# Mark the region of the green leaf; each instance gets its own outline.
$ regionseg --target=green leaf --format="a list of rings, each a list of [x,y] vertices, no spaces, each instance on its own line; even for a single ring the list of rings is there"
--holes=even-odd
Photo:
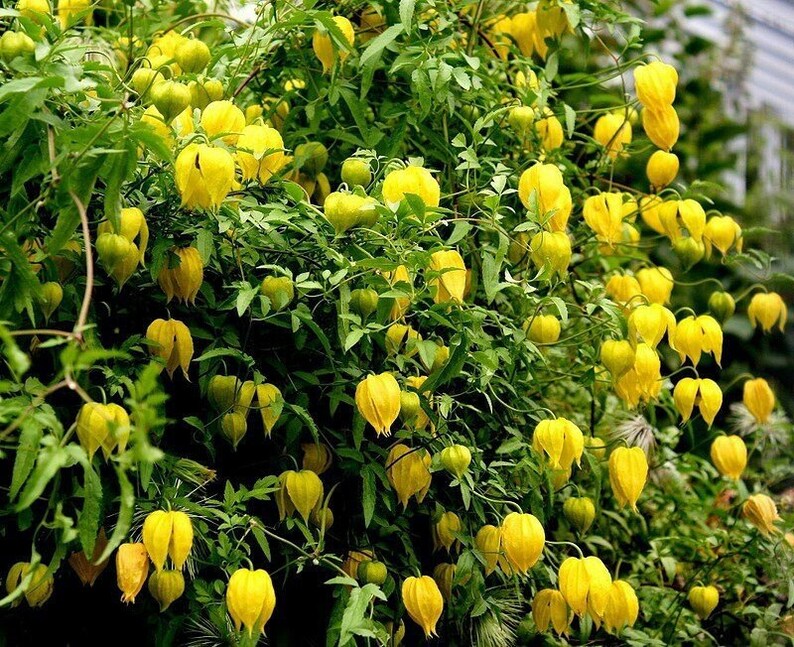
[[[363,491],[362,503],[363,507],[365,527],[369,527],[374,514],[376,498],[376,489],[375,476],[372,470],[368,467],[364,467],[362,471]]]
[[[399,14],[404,29],[407,33],[411,31],[411,24],[415,9],[416,0],[400,0],[399,7]]]
[[[245,313],[253,300],[259,293],[259,286],[251,286],[249,282],[242,283],[236,299],[236,310],[239,317],[242,317]]]
[[[84,464],[84,483],[83,487],[84,501],[78,522],[78,530],[83,551],[88,557],[93,555],[95,542],[99,531],[101,507],[103,493],[102,484],[99,476],[93,469],[90,463],[86,460]]]
[[[131,525],[135,501],[134,489],[122,467],[116,466],[117,477],[119,482],[120,494],[119,498],[120,504],[117,518],[116,525],[105,549],[97,561],[101,562],[108,558],[127,536]]]
[[[43,431],[41,425],[33,418],[28,418],[21,424],[21,428],[12,475],[12,480],[9,492],[9,499],[14,500],[27,479],[35,464]]]
[[[361,55],[360,63],[363,67],[369,64],[373,66],[377,63],[384,49],[390,45],[403,31],[403,25],[393,25],[370,41],[367,47]]]
[[[68,450],[57,445],[53,445],[44,448],[39,452],[35,468],[26,485],[15,508],[16,513],[24,510],[31,506],[42,494],[47,486],[59,471],[70,462],[71,456]]]

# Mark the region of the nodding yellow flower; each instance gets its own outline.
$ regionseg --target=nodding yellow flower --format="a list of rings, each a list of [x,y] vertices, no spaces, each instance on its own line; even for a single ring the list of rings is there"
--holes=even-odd
[[[682,422],[686,422],[691,416],[694,406],[697,405],[704,420],[711,426],[722,404],[723,395],[717,383],[710,379],[700,379],[685,377],[676,384],[673,394],[675,405],[682,417]]]
[[[226,606],[237,630],[244,626],[249,636],[262,634],[266,624],[272,615],[276,602],[276,598],[272,581],[268,573],[263,569],[252,570],[241,568],[233,573],[229,580],[226,592]]]
[[[606,148],[606,153],[609,158],[614,160],[632,140],[632,127],[627,114],[624,112],[618,111],[606,114],[599,117],[594,127],[593,137],[597,143]]]
[[[649,305],[642,305],[635,308],[629,316],[628,323],[629,339],[634,343],[643,342],[654,348],[658,345],[666,333],[671,342],[676,336],[676,324],[675,317],[671,311],[662,305],[654,303]]]
[[[779,294],[774,292],[767,293],[756,293],[752,298],[748,310],[748,316],[752,326],[756,326],[759,324],[764,332],[769,332],[776,324],[782,333],[787,320],[788,314],[787,306]]]
[[[172,248],[167,256],[166,261],[158,275],[158,282],[169,303],[175,296],[180,302],[194,304],[199,290],[203,282],[204,270],[204,264],[200,254],[196,248],[192,247]],[[179,264],[170,265],[177,259]]]
[[[780,519],[776,505],[770,497],[764,494],[755,494],[748,497],[747,501],[743,504],[742,513],[745,518],[760,531],[764,534],[776,533],[781,531],[773,524]]]
[[[639,602],[633,587],[627,582],[620,580],[615,580],[612,584],[607,597],[607,604],[603,615],[603,619],[606,630],[611,633],[619,632],[626,626],[633,627],[637,619],[639,611]]]
[[[661,267],[654,267],[652,268],[644,268],[638,271],[636,276],[641,288],[642,294],[648,299],[649,303],[654,303],[664,305],[669,303],[672,290],[674,286],[674,280],[672,274],[667,268]]]
[[[547,108],[537,114],[534,124],[535,131],[541,143],[542,150],[548,152],[560,147],[564,140],[564,134],[562,124],[549,108]]]
[[[330,449],[327,445],[320,443],[303,443],[301,446],[303,453],[302,466],[304,470],[309,470],[314,472],[319,476],[329,469],[333,462],[333,457]]]
[[[78,16],[83,15],[86,24],[89,25],[93,24],[93,14],[91,0],[58,0],[57,9],[58,18],[60,23],[61,29],[65,30],[77,22]]]
[[[512,512],[505,517],[501,526],[501,545],[510,567],[523,575],[540,559],[545,543],[545,532],[538,519],[532,514]]]
[[[675,99],[678,74],[674,67],[660,61],[656,61],[636,67],[634,71],[635,88],[639,101],[645,108],[658,109],[672,105]]]
[[[717,606],[719,602],[719,593],[716,587],[710,585],[708,586],[693,586],[688,593],[688,599],[691,606],[700,619],[706,619],[713,611]]]
[[[236,161],[242,172],[243,180],[257,179],[263,185],[267,183],[271,177],[280,171],[286,163],[283,140],[279,132],[274,128],[264,125],[253,124],[244,127],[237,141]]]
[[[39,23],[44,16],[48,16],[50,13],[50,4],[48,0],[17,0],[16,8],[22,16],[34,22]]]
[[[523,172],[519,179],[518,192],[519,198],[526,209],[531,209],[534,200],[537,205],[537,211],[540,223],[548,227],[551,231],[558,232],[565,229],[572,210],[572,201],[570,191],[565,185],[560,169],[552,164],[537,163]]]
[[[559,319],[553,315],[537,315],[523,323],[527,338],[535,343],[546,344],[551,344],[558,341],[561,333],[561,325]]]
[[[122,593],[122,601],[126,603],[135,602],[135,598],[141,590],[147,578],[149,569],[149,560],[147,550],[143,543],[124,543],[117,548],[116,560],[117,584]]]
[[[716,362],[720,365],[722,352],[723,334],[719,324],[714,318],[708,315],[701,315],[696,317],[692,316],[687,317],[678,323],[670,345],[678,352],[683,363],[688,356],[695,367],[698,363],[702,353],[712,354]]]
[[[130,207],[121,209],[119,220],[118,230],[115,230],[113,226],[109,220],[104,220],[100,222],[97,228],[98,236],[107,233],[117,234],[122,236],[131,242],[136,242],[139,254],[139,261],[141,266],[145,266],[144,255],[148,245],[149,231],[147,223],[143,213],[139,208]]]
[[[555,470],[570,470],[575,460],[579,466],[584,448],[584,437],[580,429],[572,422],[565,418],[559,418],[552,420],[544,420],[538,423],[533,434],[533,448],[540,453],[544,453],[548,456],[550,467]]]
[[[518,106],[511,109],[508,115],[508,124],[520,135],[525,135],[529,129],[535,122],[536,114],[533,108],[526,106]]]
[[[654,231],[660,234],[666,234],[665,230],[661,222],[661,212],[663,207],[667,202],[657,195],[648,195],[639,199],[639,213],[644,223]]]
[[[396,209],[407,194],[417,195],[427,207],[435,208],[440,205],[440,185],[428,169],[415,166],[409,166],[403,169],[394,170],[387,175],[382,186],[382,196],[385,203],[391,209]]]
[[[707,258],[711,256],[712,246],[716,248],[721,252],[724,257],[733,246],[740,253],[743,245],[742,230],[738,223],[731,216],[714,216],[708,220],[705,226],[703,237],[703,241],[705,245]]]
[[[702,206],[693,199],[673,200],[662,202],[656,210],[661,231],[674,243],[678,242],[683,236],[683,230],[687,231],[692,239],[699,243],[703,242],[703,236],[706,226],[706,214]]]
[[[177,571],[182,569],[191,551],[194,537],[192,523],[188,515],[180,511],[172,511],[158,510],[149,514],[144,521],[142,533],[143,537],[143,543],[154,566],[157,571],[163,570],[166,559],[169,555]]]
[[[670,106],[665,106],[658,109],[645,108],[642,112],[642,123],[646,134],[653,144],[664,151],[669,151],[674,146],[678,139],[680,131],[680,124],[678,115],[674,107]]]
[[[438,521],[433,525],[432,530],[433,542],[435,551],[444,548],[448,553],[452,552],[453,547],[458,541],[454,533],[460,533],[462,527],[462,523],[459,516],[453,512],[448,511],[443,513]]]
[[[635,361],[633,367],[615,382],[615,393],[632,408],[636,407],[640,401],[650,401],[658,397],[661,391],[662,381],[660,369],[661,361],[655,349],[647,343],[637,343],[635,351]]]
[[[382,373],[378,375],[369,375],[358,384],[355,394],[356,405],[361,415],[375,430],[377,435],[391,435],[391,426],[398,417],[400,409],[400,390],[399,385],[391,373]]]
[[[402,583],[402,601],[409,616],[424,632],[427,639],[436,635],[436,625],[441,616],[444,606],[444,600],[441,592],[434,578],[427,576],[409,577]]]
[[[211,101],[202,111],[200,119],[200,124],[209,138],[213,139],[222,135],[222,141],[229,145],[236,144],[246,125],[245,114],[230,100]]]
[[[587,497],[571,497],[564,502],[563,507],[563,511],[566,518],[580,533],[586,532],[590,527],[594,520],[596,512],[593,501]]]
[[[601,362],[605,366],[612,376],[614,381],[620,378],[633,368],[636,357],[635,349],[628,340],[605,340],[601,346],[600,355]]]
[[[652,190],[659,191],[671,183],[676,177],[679,171],[679,159],[675,154],[664,151],[658,150],[651,155],[646,166],[646,174],[650,183]]]
[[[743,389],[743,403],[759,424],[763,424],[768,421],[775,407],[775,396],[767,381],[762,378],[755,378],[745,382]]]
[[[620,507],[628,505],[636,512],[637,508],[636,503],[645,485],[648,471],[648,463],[644,451],[638,447],[627,448],[618,446],[611,454],[609,460],[609,477],[613,493]]]
[[[536,73],[531,69],[527,68],[526,70],[518,70],[515,74],[513,79],[515,87],[518,89],[523,90],[530,89],[528,90],[536,91],[540,89],[540,85]]]
[[[224,149],[204,144],[190,143],[178,155],[175,164],[175,182],[182,198],[182,206],[188,209],[218,209],[231,190],[234,180],[235,168],[233,156]]]
[[[91,459],[100,446],[106,459],[115,449],[120,453],[124,452],[130,433],[130,419],[128,413],[120,406],[113,403],[105,405],[100,403],[93,402],[82,405],[76,419],[76,434],[81,445]]]
[[[494,50],[501,59],[506,60],[510,51],[511,44],[512,24],[512,18],[503,15],[496,18],[489,28],[489,32],[494,46]]]
[[[477,533],[474,540],[475,547],[485,562],[485,575],[487,576],[495,570],[499,561],[501,545],[501,530],[497,527],[486,523]]]
[[[433,293],[435,303],[462,303],[466,286],[466,267],[464,261],[459,252],[452,250],[433,252],[428,270],[438,273],[438,277],[430,279],[429,283]]]
[[[623,194],[615,192],[604,192],[591,196],[585,200],[583,210],[583,217],[586,223],[596,234],[598,241],[612,247],[616,244],[622,242],[624,218],[625,211],[624,207]]]
[[[99,235],[95,243],[98,257],[110,276],[122,287],[134,272],[141,260],[141,254],[136,244],[120,234],[106,232]]]
[[[715,291],[709,296],[708,306],[709,310],[719,322],[724,323],[734,315],[736,305],[735,301],[730,293],[722,291]]]
[[[638,280],[633,276],[626,274],[613,274],[606,283],[605,290],[608,296],[625,309],[630,309],[642,302],[635,298],[642,294],[642,290]]]
[[[316,56],[323,66],[323,73],[328,73],[338,58],[341,63],[347,58],[355,42],[355,31],[350,21],[346,18],[342,16],[334,16],[332,19],[342,34],[347,43],[347,47],[337,49],[336,45],[327,31],[315,30],[312,39],[312,47]]]
[[[413,288],[413,283],[405,265],[399,265],[394,271],[386,273],[386,277],[390,285],[405,290],[405,286],[400,286],[399,284],[406,284],[409,291]],[[411,301],[411,297],[395,297],[390,313],[390,319],[393,321],[399,319],[405,315],[410,305]]]
[[[385,343],[387,351],[390,355],[404,354],[407,357],[411,357],[416,354],[418,350],[417,343],[422,341],[422,335],[411,326],[399,323],[393,323],[386,332],[385,337]]]
[[[183,322],[172,319],[167,320],[156,319],[147,328],[146,337],[152,344],[149,349],[152,354],[165,362],[166,371],[171,379],[176,368],[181,368],[185,378],[188,379],[188,368],[194,353],[193,339],[189,328]]]
[[[572,0],[540,0],[536,9],[536,20],[538,28],[543,38],[558,38],[571,29],[565,10],[560,5],[561,1],[570,4]]]
[[[532,615],[538,631],[545,633],[551,625],[558,635],[567,635],[573,615],[564,597],[560,591],[553,589],[544,589],[537,592],[532,601]]]
[[[167,570],[163,570],[152,574],[149,578],[148,585],[149,592],[158,603],[160,607],[161,612],[165,611],[173,602],[183,595],[185,587],[185,582],[184,577],[181,571]]]
[[[299,471],[289,470],[282,473],[279,478],[280,487],[276,495],[276,501],[279,512],[279,516],[281,520],[297,511],[307,524],[311,512],[319,508],[322,502],[324,487],[318,475],[313,470],[303,469]]]
[[[48,574],[48,566],[38,563],[33,569],[30,581],[24,595],[27,604],[32,608],[40,607],[49,599],[52,594],[54,586],[54,579],[52,574]],[[19,587],[21,583],[29,574],[31,570],[30,562],[17,562],[10,568],[6,578],[6,590],[9,595]],[[18,598],[12,605],[13,607],[20,603]]]
[[[386,460],[387,477],[391,485],[396,492],[399,500],[405,509],[411,496],[415,496],[418,502],[422,501],[430,486],[432,477],[429,470],[430,456],[423,450],[413,450],[403,444],[396,444],[390,451]]]
[[[434,568],[432,577],[438,586],[444,600],[448,602],[452,597],[452,591],[455,574],[457,567],[455,564],[447,563],[440,563]]]
[[[537,24],[537,16],[535,11],[516,13],[511,19],[510,34],[518,46],[523,56],[530,57],[536,52],[543,59],[545,59],[548,48],[540,31]]]
[[[566,273],[572,256],[571,240],[564,231],[555,231],[551,232],[541,231],[534,235],[530,242],[531,256],[532,262],[538,269],[551,274],[556,273],[562,275]]]
[[[710,454],[712,461],[720,474],[734,480],[738,480],[741,476],[747,464],[747,448],[741,437],[734,435],[728,436],[718,436],[713,442],[710,449]]]
[[[445,470],[446,470],[460,480],[463,474],[467,471],[472,459],[471,452],[467,446],[456,444],[444,448],[440,453],[440,461]]]
[[[607,606],[609,592],[612,584],[611,576],[601,560],[593,556],[585,558],[575,558],[571,557],[564,560],[559,569],[559,589],[566,602],[577,615],[582,616],[589,611],[595,620],[599,621]]]

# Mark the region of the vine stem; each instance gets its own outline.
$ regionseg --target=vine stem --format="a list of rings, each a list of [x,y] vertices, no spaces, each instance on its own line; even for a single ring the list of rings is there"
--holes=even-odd
[[[82,202],[74,192],[70,189],[69,194],[75,204],[81,219],[84,242],[84,247],[86,267],[86,284],[80,311],[72,332],[72,336],[81,343],[83,342],[83,329],[87,321],[93,289],[94,277],[94,268],[93,257],[91,249],[91,239],[88,219],[86,209]]]

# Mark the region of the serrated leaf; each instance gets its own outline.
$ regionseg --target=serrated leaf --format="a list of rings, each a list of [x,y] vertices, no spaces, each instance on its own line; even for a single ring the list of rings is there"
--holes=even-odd
[[[363,490],[362,501],[365,527],[369,527],[374,514],[376,498],[376,489],[375,476],[371,469],[366,467],[362,470]]]
[[[411,24],[415,9],[416,0],[400,0],[399,7],[399,13],[402,24],[406,32],[410,32],[411,28]]]

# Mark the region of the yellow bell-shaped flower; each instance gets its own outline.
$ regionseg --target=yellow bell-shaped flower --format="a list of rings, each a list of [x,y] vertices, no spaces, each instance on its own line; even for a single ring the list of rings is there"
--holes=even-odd
[[[117,584],[122,593],[122,601],[126,603],[134,603],[136,597],[143,587],[147,577],[149,568],[149,560],[147,550],[143,543],[124,543],[117,548],[116,559]]]
[[[635,590],[628,582],[621,580],[615,580],[612,584],[607,597],[607,603],[602,618],[607,631],[611,633],[620,632],[625,626],[633,627],[637,619],[639,611],[639,603]]]
[[[304,469],[299,471],[289,470],[282,473],[279,478],[280,486],[276,496],[276,501],[279,511],[279,516],[282,520],[287,516],[291,516],[292,512],[296,511],[300,514],[304,521],[308,523],[309,516],[313,510],[319,507],[322,502],[324,490],[322,482],[319,477],[314,471]]]
[[[747,449],[746,445],[741,437],[734,435],[728,435],[726,436],[719,436],[712,442],[710,453],[712,461],[717,469],[722,475],[734,480],[738,480],[741,476],[747,464]]]
[[[540,270],[550,273],[566,274],[572,255],[571,241],[564,231],[555,231],[551,232],[543,231],[534,235],[530,242],[531,258],[534,265]]]
[[[705,226],[703,237],[703,241],[706,248],[706,257],[709,258],[713,247],[719,250],[724,257],[731,248],[735,247],[736,251],[741,252],[743,244],[742,230],[738,223],[730,216],[714,216],[708,220]]]
[[[459,252],[452,250],[435,252],[431,256],[429,270],[439,275],[429,280],[429,284],[433,293],[435,303],[462,303],[466,286],[466,266]]]
[[[386,471],[389,482],[395,491],[401,504],[405,509],[411,496],[415,496],[418,502],[422,501],[430,486],[432,476],[429,470],[430,456],[423,450],[412,449],[403,444],[396,444],[390,451],[386,460]]]
[[[312,40],[313,51],[323,66],[323,73],[328,73],[333,66],[337,58],[341,61],[345,60],[349,54],[351,49],[355,42],[355,31],[350,21],[346,18],[342,16],[334,16],[333,21],[341,32],[347,44],[346,48],[337,49],[329,34],[325,31],[315,30]]]
[[[180,302],[194,304],[199,290],[203,282],[204,272],[204,264],[200,254],[196,248],[192,247],[172,248],[168,254],[164,264],[158,275],[158,283],[165,294],[169,303],[175,296]]]
[[[391,426],[398,417],[400,410],[400,387],[393,375],[387,372],[376,375],[369,375],[357,385],[355,396],[355,401],[359,412],[364,418],[375,430],[377,435],[391,435]]]
[[[635,349],[628,340],[605,340],[601,346],[600,355],[601,362],[605,366],[612,376],[613,380],[617,380],[633,368],[635,361]]]
[[[525,574],[540,559],[545,543],[545,532],[538,519],[533,514],[513,512],[504,517],[501,527],[501,545],[510,566],[520,574]]]
[[[302,466],[304,470],[310,470],[320,475],[329,469],[333,462],[333,458],[330,448],[326,445],[322,443],[303,443],[301,446],[303,453]]]
[[[390,285],[404,291],[410,291],[413,286],[412,281],[407,269],[404,265],[400,265],[393,271],[385,274]],[[390,319],[393,321],[399,319],[405,315],[410,305],[411,301],[410,297],[395,297],[390,313]]]
[[[142,533],[143,541],[153,565],[158,572],[164,568],[166,559],[169,555],[175,568],[180,571],[183,567],[192,549],[194,532],[190,518],[186,513],[179,511],[172,511],[158,510],[149,514],[144,521]]]
[[[752,298],[748,310],[748,316],[752,326],[756,326],[759,324],[764,332],[769,332],[776,324],[782,333],[787,320],[788,314],[787,306],[779,294],[774,292],[768,293],[756,293]]]
[[[244,127],[237,141],[236,161],[241,170],[243,180],[258,180],[260,184],[265,184],[285,166],[284,142],[279,132],[274,128],[264,125],[253,124]]]
[[[671,311],[662,305],[654,303],[654,304],[639,306],[632,311],[628,320],[629,339],[634,343],[644,342],[654,348],[659,344],[666,333],[669,340],[674,340],[676,333],[676,322],[675,317]]]
[[[659,109],[645,108],[642,112],[642,123],[646,134],[653,144],[664,151],[669,151],[674,146],[678,139],[680,132],[680,123],[678,115],[674,107],[670,106],[665,106]]]
[[[426,207],[436,208],[440,203],[440,185],[427,169],[414,166],[409,166],[403,169],[394,170],[387,175],[382,186],[382,194],[383,200],[389,208],[395,210],[407,194],[417,195]]]
[[[584,448],[584,437],[580,429],[572,422],[565,418],[558,418],[553,420],[544,420],[538,423],[533,434],[533,448],[540,453],[544,453],[548,456],[550,467],[555,470],[563,470],[568,471],[575,460],[579,466]]]
[[[672,105],[675,99],[678,74],[674,67],[660,61],[655,61],[648,64],[639,66],[634,71],[635,89],[639,100],[645,108],[657,109]]]
[[[701,315],[696,317],[692,316],[687,317],[678,323],[674,334],[671,339],[671,345],[678,353],[683,363],[687,357],[691,359],[693,366],[697,366],[702,353],[712,354],[718,365],[721,364],[723,337],[722,329],[717,321],[709,315]]]
[[[570,557],[564,560],[559,569],[559,576],[558,581],[559,589],[566,602],[577,615],[583,616],[589,611],[599,621],[607,606],[608,596],[612,583],[611,576],[599,558],[591,556],[586,558],[578,558]]]
[[[618,504],[622,507],[628,505],[636,512],[637,508],[636,503],[646,483],[648,471],[648,463],[644,451],[638,447],[618,447],[612,451],[609,460],[609,475],[611,487]]]
[[[537,24],[537,15],[536,11],[518,13],[512,16],[511,23],[510,33],[518,46],[523,56],[530,57],[536,52],[542,59],[545,59],[547,53],[548,47],[545,42],[543,35]]]
[[[276,423],[279,419],[283,410],[284,404],[284,399],[280,390],[274,384],[265,383],[256,386],[256,390],[257,402],[266,436],[269,437]]]
[[[538,111],[533,125],[536,133],[541,145],[542,150],[548,152],[556,149],[560,147],[564,140],[564,133],[562,125],[558,118],[552,112],[549,108],[545,108],[542,112]]]
[[[53,575],[48,573],[48,569],[46,565],[40,563],[35,566],[31,575],[31,565],[27,562],[17,562],[10,568],[6,578],[6,590],[8,594],[13,593],[21,584],[24,579],[30,575],[30,580],[24,594],[25,599],[29,607],[35,608],[42,606],[51,596],[54,588],[54,580]],[[20,602],[18,600],[11,605],[15,606]]]
[[[223,142],[229,145],[236,144],[246,125],[245,114],[231,101],[227,100],[211,101],[202,111],[200,119],[200,125],[211,140],[222,135]]]
[[[667,268],[661,267],[654,267],[652,268],[644,268],[638,271],[636,275],[638,281],[641,287],[642,294],[648,299],[649,303],[654,304],[654,303],[664,305],[669,303],[672,290],[674,286],[674,280],[672,274]]]
[[[443,513],[438,521],[433,525],[432,530],[434,550],[438,550],[444,548],[448,553],[452,552],[453,547],[458,541],[454,533],[460,533],[462,529],[462,523],[459,516],[453,512],[448,511]]]
[[[158,603],[160,607],[161,612],[165,611],[173,602],[183,595],[185,587],[185,582],[184,577],[181,571],[169,570],[163,570],[152,574],[149,578],[148,585],[149,592]]]
[[[104,220],[100,222],[97,228],[98,235],[109,233],[121,235],[131,242],[135,242],[139,252],[139,261],[142,267],[145,265],[144,260],[144,255],[147,248],[149,236],[149,232],[147,223],[143,213],[139,208],[130,207],[121,209],[119,220],[118,230],[115,230],[109,220]]]
[[[688,599],[691,606],[697,615],[702,619],[706,619],[713,611],[717,606],[719,602],[719,593],[716,587],[710,585],[708,586],[693,586],[688,593]]]
[[[561,325],[559,319],[553,315],[536,315],[524,323],[524,329],[529,340],[537,344],[552,344],[558,341],[561,333]]]
[[[614,160],[632,140],[632,127],[627,114],[619,111],[601,115],[595,123],[593,137],[598,144],[605,147],[607,156]]]
[[[588,197],[585,201],[583,209],[583,216],[586,223],[595,233],[598,241],[611,247],[621,242],[623,234],[623,220],[625,216],[623,194],[615,192],[604,192]]]
[[[532,616],[538,631],[545,633],[551,625],[558,635],[564,635],[568,633],[573,615],[564,597],[560,591],[553,589],[544,589],[537,592],[532,601]]]
[[[537,204],[537,213],[541,224],[545,225],[550,231],[561,232],[565,229],[572,210],[572,201],[570,191],[564,183],[561,171],[556,165],[537,163],[523,172],[519,179],[518,192],[519,198],[526,209],[532,209],[533,203]]]
[[[675,154],[659,150],[651,155],[646,166],[646,174],[650,183],[652,190],[659,191],[671,183],[676,177],[679,171],[679,159]]]
[[[485,575],[487,576],[495,570],[499,561],[501,545],[501,529],[489,524],[485,524],[477,533],[474,540],[475,547],[485,563]]]
[[[217,209],[230,192],[234,181],[235,168],[233,156],[224,149],[204,144],[190,143],[178,155],[175,164],[175,176],[176,184],[182,198],[182,206],[188,209]]]
[[[441,616],[444,606],[443,596],[437,584],[432,577],[427,576],[409,577],[402,583],[402,601],[409,616],[424,632],[427,639],[436,635],[436,625]]]
[[[119,405],[112,403],[107,405],[94,402],[83,404],[79,411],[76,421],[76,431],[78,439],[81,445],[91,459],[100,446],[106,459],[115,450],[121,454],[125,449],[130,433],[130,419],[128,413]]]
[[[743,389],[743,403],[759,424],[763,424],[768,421],[775,407],[775,396],[767,381],[762,378],[755,378],[745,382]]]
[[[185,378],[188,379],[188,368],[194,352],[193,340],[190,330],[183,322],[172,319],[167,320],[156,319],[147,327],[146,338],[153,344],[149,347],[151,353],[165,362],[166,371],[171,379],[176,368],[181,368]]]
[[[438,586],[444,600],[448,602],[452,599],[452,591],[455,574],[457,567],[455,564],[447,563],[440,563],[434,568],[432,577]]]
[[[722,404],[723,396],[720,388],[717,383],[710,379],[703,379],[686,377],[681,379],[676,385],[673,392],[675,405],[682,418],[682,422],[688,421],[696,404],[704,420],[711,426]]]
[[[272,615],[276,602],[275,591],[269,574],[263,569],[252,570],[241,568],[233,573],[229,580],[226,592],[226,607],[237,630],[244,626],[249,636],[261,634]]]
[[[621,306],[625,311],[629,311],[641,303],[641,300],[636,298],[642,294],[640,285],[635,277],[627,274],[615,274],[610,277],[605,286],[605,290],[608,296]]]
[[[781,531],[773,524],[780,519],[776,505],[770,497],[764,494],[755,494],[748,497],[747,501],[743,504],[742,511],[743,516],[753,525],[764,534],[776,533]]]

